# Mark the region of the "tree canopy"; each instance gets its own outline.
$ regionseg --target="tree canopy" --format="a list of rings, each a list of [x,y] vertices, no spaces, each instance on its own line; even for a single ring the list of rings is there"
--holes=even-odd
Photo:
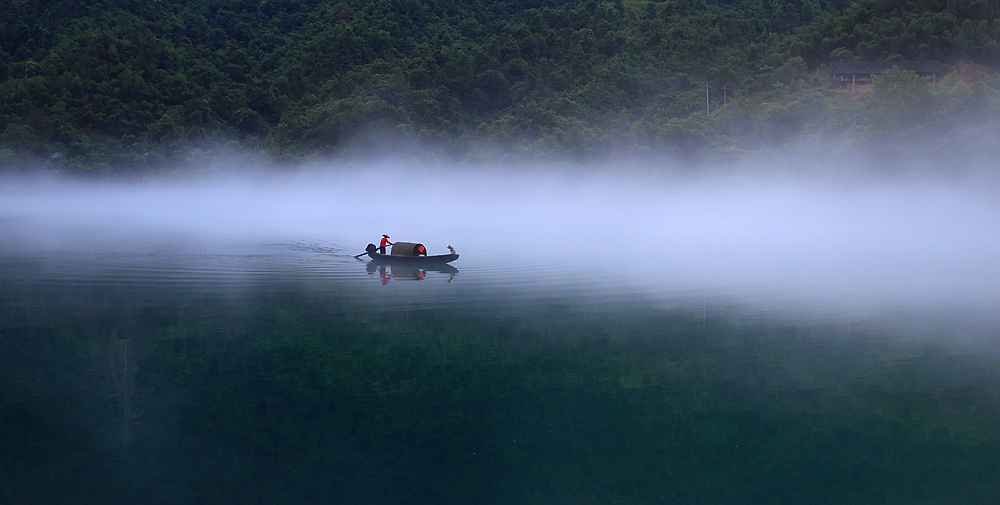
[[[1000,62],[1000,3],[996,0],[893,0],[768,2],[761,0],[633,0],[569,2],[550,0],[204,0],[108,0],[94,3],[14,0],[0,14],[0,164],[15,165],[33,159],[87,170],[107,166],[145,166],[217,152],[256,151],[278,159],[369,150],[378,139],[403,140],[456,159],[469,158],[483,142],[513,153],[552,158],[650,152],[693,159],[782,147],[812,135],[851,132],[851,142],[881,139],[899,123],[914,131],[926,123],[954,125],[959,114],[996,110],[997,79],[990,68]],[[830,93],[824,65],[834,61],[891,61],[936,59],[959,69],[951,80],[924,91],[919,106],[886,89],[856,101]]]

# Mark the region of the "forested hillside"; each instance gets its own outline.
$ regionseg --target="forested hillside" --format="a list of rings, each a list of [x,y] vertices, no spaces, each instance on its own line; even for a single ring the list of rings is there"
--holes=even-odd
[[[986,129],[1000,109],[1000,82],[993,70],[1000,61],[1000,0],[866,0],[858,2],[815,0],[649,0],[585,1],[519,0],[109,0],[98,2],[10,0],[0,12],[0,165],[15,167],[37,162],[79,170],[119,167],[155,167],[165,163],[250,152],[279,159],[300,159],[316,155],[352,155],[410,147],[453,160],[474,159],[487,149],[521,157],[555,159],[634,154],[703,160],[785,148],[822,137],[855,146],[922,141]],[[831,92],[827,64],[838,61],[888,61],[939,60],[951,71],[935,85],[906,72],[887,72],[876,81],[874,94],[854,99]]]

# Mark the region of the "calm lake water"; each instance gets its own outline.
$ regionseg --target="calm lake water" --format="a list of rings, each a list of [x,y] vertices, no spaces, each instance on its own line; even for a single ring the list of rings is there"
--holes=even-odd
[[[466,250],[451,270],[371,269],[344,246],[320,241],[286,241],[190,252],[22,251],[8,247],[0,257],[0,503],[310,503],[827,504],[995,503],[1000,485],[1000,335],[987,307],[966,303],[906,303],[869,310],[723,290],[649,289],[643,274],[657,265],[637,265],[634,278],[540,260],[510,264],[482,262],[483,251]]]
[[[623,178],[622,173],[350,171],[333,168],[323,171],[124,182],[0,179],[0,505],[37,503],[644,504],[995,504],[1000,491],[1000,206],[994,185],[926,182],[818,183],[743,178],[695,181]],[[351,257],[382,232],[423,241],[435,255],[451,242],[462,256],[451,269],[375,268]]]

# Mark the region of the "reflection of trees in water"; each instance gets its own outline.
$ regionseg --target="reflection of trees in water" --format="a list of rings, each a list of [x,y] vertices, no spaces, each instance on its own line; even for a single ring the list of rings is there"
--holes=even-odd
[[[117,447],[121,447],[124,452],[132,435],[133,401],[133,396],[135,376],[135,366],[130,360],[128,344],[128,340],[117,340],[109,353],[111,370],[112,388],[114,405],[112,417],[113,426],[112,431],[113,444]]]

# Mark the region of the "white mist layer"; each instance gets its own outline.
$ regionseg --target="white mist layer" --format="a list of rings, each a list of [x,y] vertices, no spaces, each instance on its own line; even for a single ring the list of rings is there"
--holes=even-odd
[[[443,254],[450,243],[463,255],[456,267],[503,272],[502,284],[519,283],[517,265],[537,276],[554,264],[553,275],[587,276],[646,292],[728,292],[837,300],[844,304],[891,303],[933,305],[960,303],[994,304],[1000,300],[1000,206],[993,191],[959,183],[897,181],[862,184],[833,184],[769,179],[685,180],[562,171],[542,173],[483,171],[453,172],[380,168],[354,171],[337,170],[133,183],[0,180],[0,227],[8,235],[0,251],[190,251],[243,243],[309,240],[340,246],[346,255],[359,253],[386,232],[395,240],[423,242],[433,254]]]

